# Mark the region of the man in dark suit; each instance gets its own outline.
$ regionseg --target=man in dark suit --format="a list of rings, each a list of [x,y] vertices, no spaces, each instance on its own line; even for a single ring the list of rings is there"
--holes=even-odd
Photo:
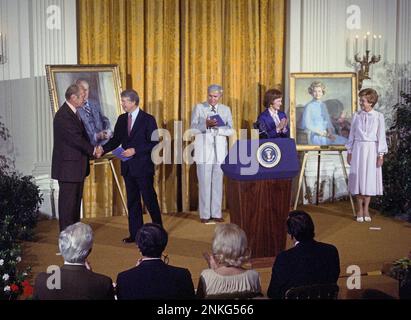
[[[85,95],[84,102],[82,106],[78,111],[86,130],[90,141],[92,145],[103,145],[111,138],[112,134],[110,122],[108,118],[102,112],[100,104],[95,100],[89,99],[90,87],[88,82],[84,79],[77,79],[76,84],[82,87],[85,91]]]
[[[48,273],[43,272],[36,277],[33,298],[40,300],[114,300],[114,294],[112,281],[109,277],[92,272],[90,267],[86,259],[91,252],[93,240],[93,234],[90,226],[80,222],[69,226],[59,234],[59,246],[61,254],[64,259],[64,264],[60,269],[60,273],[56,272]]]
[[[268,297],[280,299],[283,298],[287,290],[293,287],[316,284],[321,284],[336,283],[340,272],[339,255],[335,246],[315,241],[314,238],[314,225],[310,216],[305,211],[291,211],[287,221],[288,232],[295,244],[293,248],[282,252],[277,256],[272,269],[272,276],[267,293]]]
[[[194,288],[190,273],[188,269],[171,266],[161,260],[162,253],[166,247],[168,240],[168,235],[162,226],[153,223],[149,223],[142,226],[139,230],[136,237],[137,245],[142,255],[138,261],[136,267],[120,273],[117,278],[117,296],[119,300],[146,299],[194,299]]]
[[[54,135],[54,140],[52,160],[52,178],[58,180],[59,184],[59,193],[58,206],[60,231],[64,230],[67,226],[80,221],[80,212],[84,181],[85,177],[89,174],[89,159],[95,152],[95,147],[91,145],[84,126],[77,113],[78,109],[83,105],[84,99],[84,90],[75,84],[68,87],[65,94],[66,101],[59,109],[56,113],[53,121]]]
[[[121,144],[124,151],[122,155],[130,159],[121,162],[121,173],[124,178],[126,186],[129,226],[129,236],[122,241],[126,243],[134,243],[137,231],[143,224],[141,195],[153,222],[162,225],[161,215],[156,192],[153,185],[154,181],[154,164],[151,158],[151,151],[158,142],[158,138],[152,138],[152,136],[158,137],[157,130],[157,124],[153,116],[139,109],[139,97],[136,91],[131,89],[121,92],[121,102],[125,113],[119,116],[114,129],[114,135],[102,148],[104,153],[109,152],[116,148]]]

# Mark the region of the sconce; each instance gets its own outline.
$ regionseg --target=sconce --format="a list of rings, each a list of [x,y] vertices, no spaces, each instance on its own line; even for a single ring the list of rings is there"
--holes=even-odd
[[[360,68],[358,72],[358,90],[360,91],[362,87],[363,81],[371,79],[369,76],[370,65],[378,63],[381,59],[381,47],[382,37],[380,34],[379,36],[373,35],[372,40],[372,56],[369,45],[371,32],[367,32],[360,43],[359,35],[356,35],[354,45],[355,54],[354,57],[356,63],[358,63]],[[362,53],[366,50],[361,59],[360,49]],[[362,51],[360,48],[361,45]]]
[[[6,63],[5,50],[5,37],[1,32],[0,35],[0,64],[4,64]]]

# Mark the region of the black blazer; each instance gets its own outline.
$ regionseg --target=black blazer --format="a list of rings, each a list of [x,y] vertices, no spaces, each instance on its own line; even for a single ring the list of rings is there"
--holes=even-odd
[[[104,152],[109,152],[116,148],[121,144],[123,149],[134,148],[137,153],[129,160],[121,163],[121,172],[122,176],[142,177],[154,175],[154,165],[151,159],[151,151],[158,142],[157,126],[155,118],[149,114],[140,109],[129,137],[127,131],[128,113],[125,113],[119,116],[115,126],[113,137],[103,146]],[[155,141],[152,141],[152,135],[155,131],[154,137]]]
[[[117,278],[117,296],[119,300],[146,299],[193,299],[195,294],[191,275],[188,269],[181,268],[168,265],[160,260],[147,260],[140,263],[140,265],[129,270],[120,273]]]
[[[61,289],[56,289],[50,290],[47,286],[47,279],[53,274],[41,273],[36,277],[33,298],[39,300],[114,300],[114,292],[112,282],[112,280],[107,276],[95,273],[89,270],[85,266],[75,265],[65,265],[61,267]]]
[[[52,178],[64,182],[82,182],[89,173],[89,158],[93,156],[94,148],[89,141],[88,136],[82,123],[76,115],[65,102],[56,113],[53,121],[54,141],[52,159]]]
[[[313,241],[302,242],[290,249],[282,252],[277,256],[272,269],[272,276],[267,293],[268,297],[280,299],[284,297],[286,291],[293,287],[315,284],[337,283],[340,271],[339,258],[338,252],[335,246],[319,242],[312,240]]]

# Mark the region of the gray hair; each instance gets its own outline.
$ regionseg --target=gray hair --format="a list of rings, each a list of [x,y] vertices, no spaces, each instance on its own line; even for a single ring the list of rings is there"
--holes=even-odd
[[[59,248],[62,255],[65,261],[71,263],[84,263],[91,250],[93,243],[93,233],[92,229],[89,225],[79,222],[69,226],[59,234]]]
[[[79,97],[82,90],[83,90],[79,85],[75,84],[71,84],[67,89],[65,93],[65,96],[66,100],[70,100],[71,96],[74,95],[78,97]]]
[[[209,86],[208,89],[208,93],[214,92],[216,91],[220,93],[221,94],[223,93],[223,89],[222,86],[215,84],[213,84]]]
[[[230,266],[239,267],[250,259],[250,251],[248,247],[247,238],[245,233],[240,227],[235,224],[221,224],[216,227],[212,245],[212,251],[213,255],[219,264],[222,264],[226,266]]]

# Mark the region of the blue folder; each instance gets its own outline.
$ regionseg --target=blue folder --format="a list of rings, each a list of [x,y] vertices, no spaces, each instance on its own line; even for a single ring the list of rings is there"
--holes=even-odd
[[[125,151],[122,147],[119,147],[112,151],[113,154],[122,161],[126,161],[131,159],[131,157],[125,157],[121,154]]]

